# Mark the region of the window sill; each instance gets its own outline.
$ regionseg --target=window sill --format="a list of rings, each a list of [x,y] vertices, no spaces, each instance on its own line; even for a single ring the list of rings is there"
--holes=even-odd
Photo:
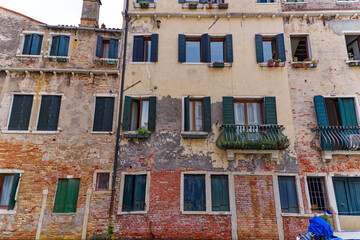
[[[12,210],[10,210],[0,209],[0,215],[15,215],[16,213],[16,211]]]
[[[60,132],[60,130],[56,131],[34,131],[31,133],[36,134],[50,134],[48,135],[53,134],[59,134]]]
[[[102,58],[97,58],[95,61],[96,64],[102,66],[107,65],[111,65],[115,66],[118,62],[120,60],[116,59]]]
[[[132,138],[145,139],[150,137],[150,133],[148,134],[137,134],[136,132],[132,133],[130,132],[128,132],[124,134],[124,137],[127,138]]]
[[[181,132],[181,134],[182,138],[187,139],[206,139],[208,135],[208,132],[201,132],[203,131],[195,132],[188,132],[185,131]]]
[[[348,4],[357,3],[360,1],[336,1],[336,4]]]
[[[91,131],[90,134],[110,134],[111,135],[115,133],[115,131]]]
[[[294,68],[316,68],[318,65],[318,63],[314,63],[310,61],[299,61],[293,62],[294,61],[290,62],[291,66]]]
[[[208,64],[209,68],[219,68],[232,67],[232,63],[210,63]]]
[[[356,67],[360,66],[360,60],[345,60],[345,63],[349,65],[349,67]]]
[[[66,213],[56,213],[52,212],[53,215],[59,215],[57,216],[62,215],[76,215],[76,212]]]
[[[150,64],[154,64],[154,62],[130,62],[130,64],[138,64],[145,65]]]
[[[207,65],[210,63],[198,62],[184,62],[181,64],[188,65]]]
[[[30,55],[16,54],[16,57],[19,58],[40,58],[43,56],[41,55]]]
[[[307,1],[299,2],[294,2],[286,1],[285,4],[307,4]]]
[[[256,2],[257,5],[277,5],[278,3],[277,2],[269,3],[258,3]]]
[[[110,190],[96,190],[92,192],[95,194],[111,194],[112,191]]]
[[[282,217],[308,217],[310,218],[314,217],[314,214],[309,214],[293,213],[282,213]]]
[[[19,131],[21,130],[5,130],[1,131],[1,133],[10,134],[23,134],[25,133],[28,134],[32,132],[29,130]]]
[[[232,215],[231,212],[219,212],[221,211],[217,212],[211,211],[212,212],[202,211],[186,211],[182,210],[181,213],[181,214],[186,215],[224,215],[228,216]]]
[[[188,3],[184,3],[182,7],[184,9],[190,9],[194,10],[199,9],[203,9],[205,5],[206,4],[200,4],[200,3],[195,6],[197,7],[190,7],[190,4]]]
[[[143,215],[149,213],[146,211],[134,211],[132,212],[119,212],[116,214],[121,215]]]
[[[143,9],[156,8],[156,3],[149,3],[149,6],[147,7],[141,7],[140,3],[138,3],[134,2],[134,8],[139,8]]]
[[[360,151],[356,151],[342,150],[336,150],[334,151],[322,151],[321,154],[322,162],[327,163],[331,162],[332,159],[334,155],[340,155],[344,156],[349,155],[360,155]]]
[[[271,161],[277,162],[279,164],[281,160],[281,156],[280,151],[282,150],[226,150],[226,154],[227,158],[228,161],[232,161],[235,160],[235,154],[244,154],[251,155],[260,154],[258,155],[265,154],[270,155]],[[251,158],[252,160],[252,157]]]
[[[280,62],[277,66],[275,63],[272,65],[266,62],[262,62],[264,63],[259,63],[259,66],[262,67],[267,67],[272,68],[272,67],[276,68],[279,67],[283,67],[285,66],[285,62]]]

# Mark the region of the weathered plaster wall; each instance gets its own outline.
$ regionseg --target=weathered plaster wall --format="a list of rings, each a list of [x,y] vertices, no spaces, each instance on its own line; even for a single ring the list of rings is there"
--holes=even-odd
[[[307,3],[290,3],[285,1],[287,0],[281,0],[282,8],[285,11],[304,11],[311,10],[309,11],[320,10],[318,11],[324,10],[328,10],[332,11],[339,10],[348,10],[359,9],[360,7],[359,3],[354,1],[350,2],[343,1],[343,2],[335,0],[310,0],[304,1]]]

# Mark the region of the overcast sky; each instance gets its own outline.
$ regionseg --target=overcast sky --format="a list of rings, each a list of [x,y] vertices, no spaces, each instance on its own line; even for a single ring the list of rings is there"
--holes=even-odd
[[[56,25],[60,24],[77,26],[80,22],[82,6],[82,0],[0,0],[0,6],[10,9],[28,16],[32,18],[47,24]],[[122,19],[121,12],[123,9],[123,0],[101,0],[102,4],[100,8],[100,17],[99,24],[105,23],[106,27],[111,28],[122,28]]]

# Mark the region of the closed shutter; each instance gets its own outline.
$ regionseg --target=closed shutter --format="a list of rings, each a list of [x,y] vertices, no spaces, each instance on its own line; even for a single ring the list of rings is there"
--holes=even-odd
[[[205,185],[205,175],[200,175],[186,174],[188,175],[184,175],[184,211],[206,211]]]
[[[68,183],[68,179],[59,179],[56,193],[54,207],[53,212],[56,213],[63,213],[65,212],[65,208],[67,191]]]
[[[47,130],[54,131],[56,131],[58,127],[59,114],[60,110],[61,102],[61,96],[51,96],[51,100],[50,111],[49,117],[47,125]]]
[[[136,175],[135,178],[134,194],[133,211],[144,211],[145,209],[145,203],[146,185],[146,175]]]
[[[232,97],[223,97],[223,123],[226,124],[235,124],[234,107],[234,98]]]
[[[264,123],[267,124],[277,124],[277,119],[276,102],[276,98],[274,97],[264,97],[263,100],[263,111]]]
[[[230,211],[229,202],[229,193],[228,180],[228,176],[224,175],[212,175],[211,178],[211,191],[212,207],[212,211]]]
[[[59,45],[58,56],[68,56],[69,41],[69,37],[65,36],[60,36],[60,41]]]
[[[283,176],[279,176],[278,180],[279,184],[280,199],[282,212],[285,213],[297,213],[299,212],[298,205],[297,194],[296,190],[295,177]]]
[[[40,55],[42,42],[43,38],[43,36],[37,34],[33,34],[32,44],[30,54],[33,55]]]
[[[263,47],[262,35],[258,34],[255,35],[255,40],[256,54],[257,62],[260,63],[264,62]]]
[[[16,198],[17,189],[19,184],[20,176],[20,175],[21,174],[17,173],[15,174],[14,174],[12,186],[9,198],[8,210],[13,210],[15,208]]]
[[[140,36],[136,36],[138,37],[134,37],[133,55],[133,62],[143,62],[144,60],[144,37]]]
[[[360,178],[356,177],[353,177],[349,178],[351,197],[352,201],[352,205],[353,215],[355,215],[360,216]]]
[[[115,59],[118,58],[118,45],[119,41],[116,39],[110,39],[109,48],[109,56],[107,56],[111,59]]]
[[[187,1],[185,0],[178,0],[179,3],[185,3]]]
[[[350,215],[350,209],[352,204],[351,204],[349,188],[347,178],[335,177],[333,178],[333,182],[335,193],[336,201],[339,215]]]
[[[58,56],[59,48],[60,40],[60,36],[54,36],[53,38],[52,36],[52,40],[51,47],[50,56]]]
[[[32,43],[33,34],[28,34],[30,35],[26,35],[25,38],[23,49],[23,50],[22,54],[26,55],[30,55]]]
[[[61,100],[61,96],[42,96],[41,99],[41,104],[37,128],[38,131],[55,131],[57,130]]]
[[[131,116],[132,106],[132,98],[128,96],[125,96],[124,107],[123,117],[122,128],[123,131],[130,131]]]
[[[184,100],[184,129],[185,131],[189,131],[190,127],[190,97],[185,97]]]
[[[211,61],[210,44],[210,36],[207,34],[203,34],[201,37],[201,45],[200,43],[201,49],[201,61],[204,62],[209,62]]]
[[[156,107],[157,101],[156,97],[149,97],[149,108],[148,125],[148,130],[152,132],[155,131],[156,127]]]
[[[93,127],[93,131],[102,131],[103,129],[103,122],[105,107],[105,98],[103,97],[97,97],[96,99],[95,110]]]
[[[106,97],[105,100],[105,104],[103,120],[103,124],[102,131],[112,131],[113,124],[114,106],[114,97]]]
[[[316,96],[314,96],[314,102],[315,108],[318,124],[320,126],[328,126],[329,124],[327,112],[324,98],[322,96],[318,95]]]
[[[65,212],[67,213],[70,212],[76,212],[76,211],[78,196],[79,191],[80,179],[68,179],[67,193],[66,196]]]
[[[10,119],[9,123],[8,130],[28,130],[31,112],[33,99],[33,95],[14,95]]]
[[[96,52],[96,56],[100,58],[101,58],[102,53],[103,37],[99,35],[98,34],[97,39]]]
[[[200,0],[200,3],[204,4],[209,2],[207,1],[209,0]]]
[[[151,62],[157,62],[158,60],[158,47],[159,35],[157,34],[152,34],[151,37]]]
[[[340,114],[341,122],[342,126],[356,126],[358,125],[357,120],[355,109],[354,100],[353,98],[339,98],[338,101]]]
[[[124,187],[123,198],[122,211],[124,212],[128,212],[132,211],[133,193],[133,188],[135,177],[134,175],[126,175],[124,181]]]
[[[277,51],[278,59],[281,59],[282,62],[286,61],[285,47],[284,40],[284,34],[278,34],[276,37]]]
[[[203,109],[204,127],[204,131],[209,132],[211,132],[212,128],[211,119],[211,102],[210,97],[204,97],[203,100]]]
[[[225,36],[225,62],[233,62],[233,39],[231,34],[229,34]]]
[[[178,61],[181,62],[186,62],[186,36],[182,34],[179,34],[178,51]]]

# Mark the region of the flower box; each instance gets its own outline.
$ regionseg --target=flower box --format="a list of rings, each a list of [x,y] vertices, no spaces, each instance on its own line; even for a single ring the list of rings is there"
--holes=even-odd
[[[57,62],[68,62],[68,59],[66,58],[57,58]]]
[[[225,64],[222,62],[214,62],[213,64],[213,68],[224,68]]]
[[[195,3],[190,3],[189,5],[189,9],[197,9],[198,4],[197,3],[193,4]]]

